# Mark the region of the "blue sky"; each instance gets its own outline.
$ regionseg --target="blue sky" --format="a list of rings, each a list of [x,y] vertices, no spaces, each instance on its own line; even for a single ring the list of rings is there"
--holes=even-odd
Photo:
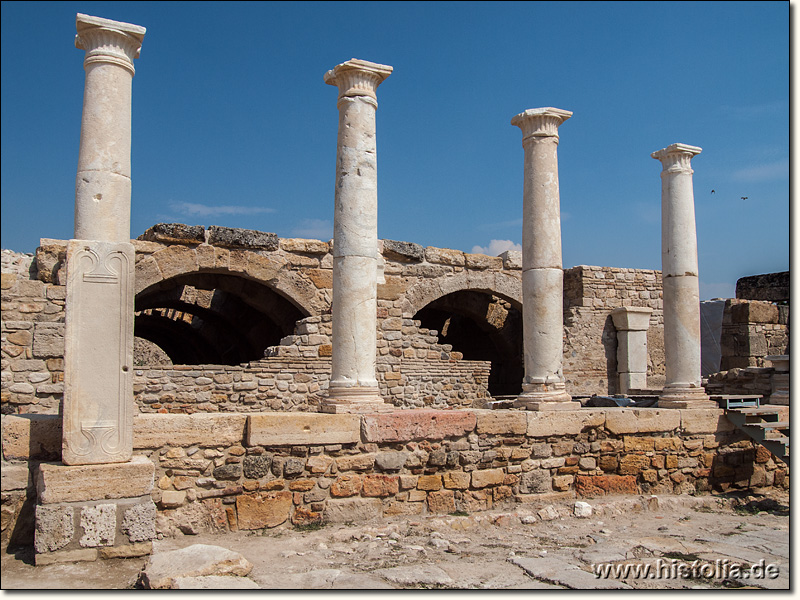
[[[345,3],[2,2],[1,29],[2,247],[32,253],[41,237],[68,239],[73,235],[74,192],[84,79],[83,52],[73,47],[76,12],[142,25],[147,29],[133,84],[132,238],[159,221],[242,227],[274,232],[283,237],[331,238],[337,125],[336,89],[323,83],[324,72],[353,57],[394,66],[394,72],[378,89],[379,237],[471,251],[477,247],[497,251],[521,242],[523,159],[520,131],[509,120],[527,108],[551,106],[575,112],[560,129],[559,159],[564,267],[580,264],[660,269],[660,165],[649,153],[678,141],[704,148],[693,161],[702,299],[733,296],[738,277],[789,269],[789,2],[707,2]]]

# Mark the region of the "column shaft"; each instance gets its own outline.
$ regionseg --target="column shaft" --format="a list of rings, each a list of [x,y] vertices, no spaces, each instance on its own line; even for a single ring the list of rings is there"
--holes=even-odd
[[[353,59],[326,73],[325,82],[339,87],[339,121],[337,152],[334,221],[332,331],[332,368],[328,399],[321,409],[327,412],[363,412],[381,409],[386,406],[380,396],[376,375],[377,283],[378,254],[377,237],[377,204],[376,87],[392,72],[390,67]]]
[[[692,157],[700,153],[702,149],[684,144],[673,144],[668,147],[653,153],[652,157],[662,162],[662,272],[666,382],[659,401],[659,407],[686,408],[712,405],[702,387],[701,368],[701,331],[697,247],[691,162]]]
[[[566,392],[562,370],[563,358],[563,274],[561,254],[560,206],[557,151],[558,141],[558,126],[571,116],[571,112],[552,108],[531,109],[514,117],[511,124],[522,128],[525,155],[523,203],[523,329],[525,374],[522,394],[514,405],[534,410],[569,409],[579,407]]]

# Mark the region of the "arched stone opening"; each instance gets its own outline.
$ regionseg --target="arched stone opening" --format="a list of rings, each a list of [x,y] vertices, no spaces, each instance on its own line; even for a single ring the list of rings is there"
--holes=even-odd
[[[281,338],[292,334],[297,321],[309,316],[283,295],[258,282],[226,273],[193,272],[160,281],[137,294],[136,301],[135,336],[156,344],[168,355],[173,364],[220,364],[233,365],[262,359],[266,348],[280,343]]]
[[[521,307],[501,297],[483,291],[463,290],[442,296],[423,307],[413,316],[426,328],[438,331],[439,343],[452,345],[453,349],[463,354],[464,359],[490,361],[492,365],[489,381],[489,391],[493,397],[520,394],[524,371]]]

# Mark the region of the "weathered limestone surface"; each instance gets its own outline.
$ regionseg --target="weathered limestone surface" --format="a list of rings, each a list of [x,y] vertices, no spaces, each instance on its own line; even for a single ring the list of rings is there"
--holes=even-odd
[[[701,337],[697,248],[691,159],[701,152],[701,148],[677,143],[650,154],[662,163],[662,275],[664,298],[664,330],[666,382],[659,401],[659,407],[672,408],[713,407],[702,387],[701,372]]]
[[[237,576],[244,577],[252,570],[253,565],[240,554],[222,547],[203,544],[195,544],[182,549],[166,552],[162,552],[152,555],[140,577],[140,581],[145,589],[169,589],[174,587],[177,578],[208,576]]]
[[[268,446],[281,445],[311,445],[359,442],[360,438],[361,421],[357,415],[305,414],[286,414],[278,413],[253,415],[248,418],[247,444]]]
[[[452,436],[459,436],[474,429],[476,425],[476,415],[470,411],[439,411],[415,410],[413,411],[401,411],[378,415],[365,415],[362,419],[362,434],[365,441],[370,442],[387,442],[405,440],[442,439]]]
[[[134,456],[130,462],[110,464],[67,466],[62,464],[42,463],[38,469],[36,484],[38,501],[42,504],[50,504],[62,502],[73,502],[120,498],[131,498],[149,494],[153,486],[154,464],[144,456]]]
[[[524,151],[523,267],[522,282],[524,300],[523,309],[523,326],[525,374],[522,394],[515,405],[533,410],[550,410],[558,408],[578,408],[578,403],[568,404],[571,398],[566,391],[562,367],[563,353],[563,273],[561,255],[560,201],[557,158],[558,126],[573,115],[570,111],[551,108],[528,109],[511,120],[511,124],[522,128]]]
[[[134,249],[130,243],[115,243],[81,240],[71,240],[68,246],[67,304],[66,313],[65,381],[63,415],[64,444],[62,459],[66,464],[93,464],[128,461],[132,455],[133,409],[133,302]]]
[[[392,72],[391,67],[352,58],[327,72],[324,77],[325,83],[338,87],[339,130],[337,142],[337,160],[335,193],[333,267],[333,332],[332,371],[328,400],[324,409],[329,412],[349,411],[348,406],[361,405],[363,410],[382,403],[375,374],[377,303],[378,242],[377,237],[377,169],[375,112],[377,108],[376,89]]]
[[[224,445],[236,443],[243,438],[247,420],[246,415],[232,414],[197,413],[185,415],[139,414],[134,420],[134,440],[137,448],[157,448],[167,444],[181,447],[194,445],[209,446]]]

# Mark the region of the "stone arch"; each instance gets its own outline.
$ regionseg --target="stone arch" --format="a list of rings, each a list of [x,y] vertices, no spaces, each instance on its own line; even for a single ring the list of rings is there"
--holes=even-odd
[[[174,245],[166,247],[140,260],[136,266],[136,315],[135,334],[161,347],[175,364],[238,364],[262,358],[267,347],[279,344],[281,339],[293,333],[297,321],[325,310],[327,303],[324,295],[318,292],[311,281],[285,268],[286,260],[279,255],[266,256],[252,251],[230,250],[204,245],[192,247]]]
[[[192,246],[172,245],[163,248],[137,261],[135,271],[135,293],[137,297],[141,292],[176,276],[198,273],[229,274],[237,277],[254,281],[271,288],[284,297],[307,316],[325,313],[330,309],[329,301],[313,282],[299,272],[285,268],[287,263],[286,259],[277,254],[267,255],[248,250],[232,250],[206,245]]]
[[[519,279],[503,273],[491,272],[463,272],[450,277],[422,282],[408,292],[403,303],[404,315],[421,322],[422,326],[437,332],[440,343],[450,345],[468,360],[489,360],[492,364],[488,389],[493,396],[510,396],[519,394],[524,373],[523,360],[521,285]]]
[[[474,291],[492,294],[510,302],[514,308],[521,311],[522,303],[522,292],[521,277],[498,271],[464,271],[440,278],[423,279],[408,289],[404,295],[402,302],[403,317],[409,318],[434,301],[448,294],[460,291]]]

